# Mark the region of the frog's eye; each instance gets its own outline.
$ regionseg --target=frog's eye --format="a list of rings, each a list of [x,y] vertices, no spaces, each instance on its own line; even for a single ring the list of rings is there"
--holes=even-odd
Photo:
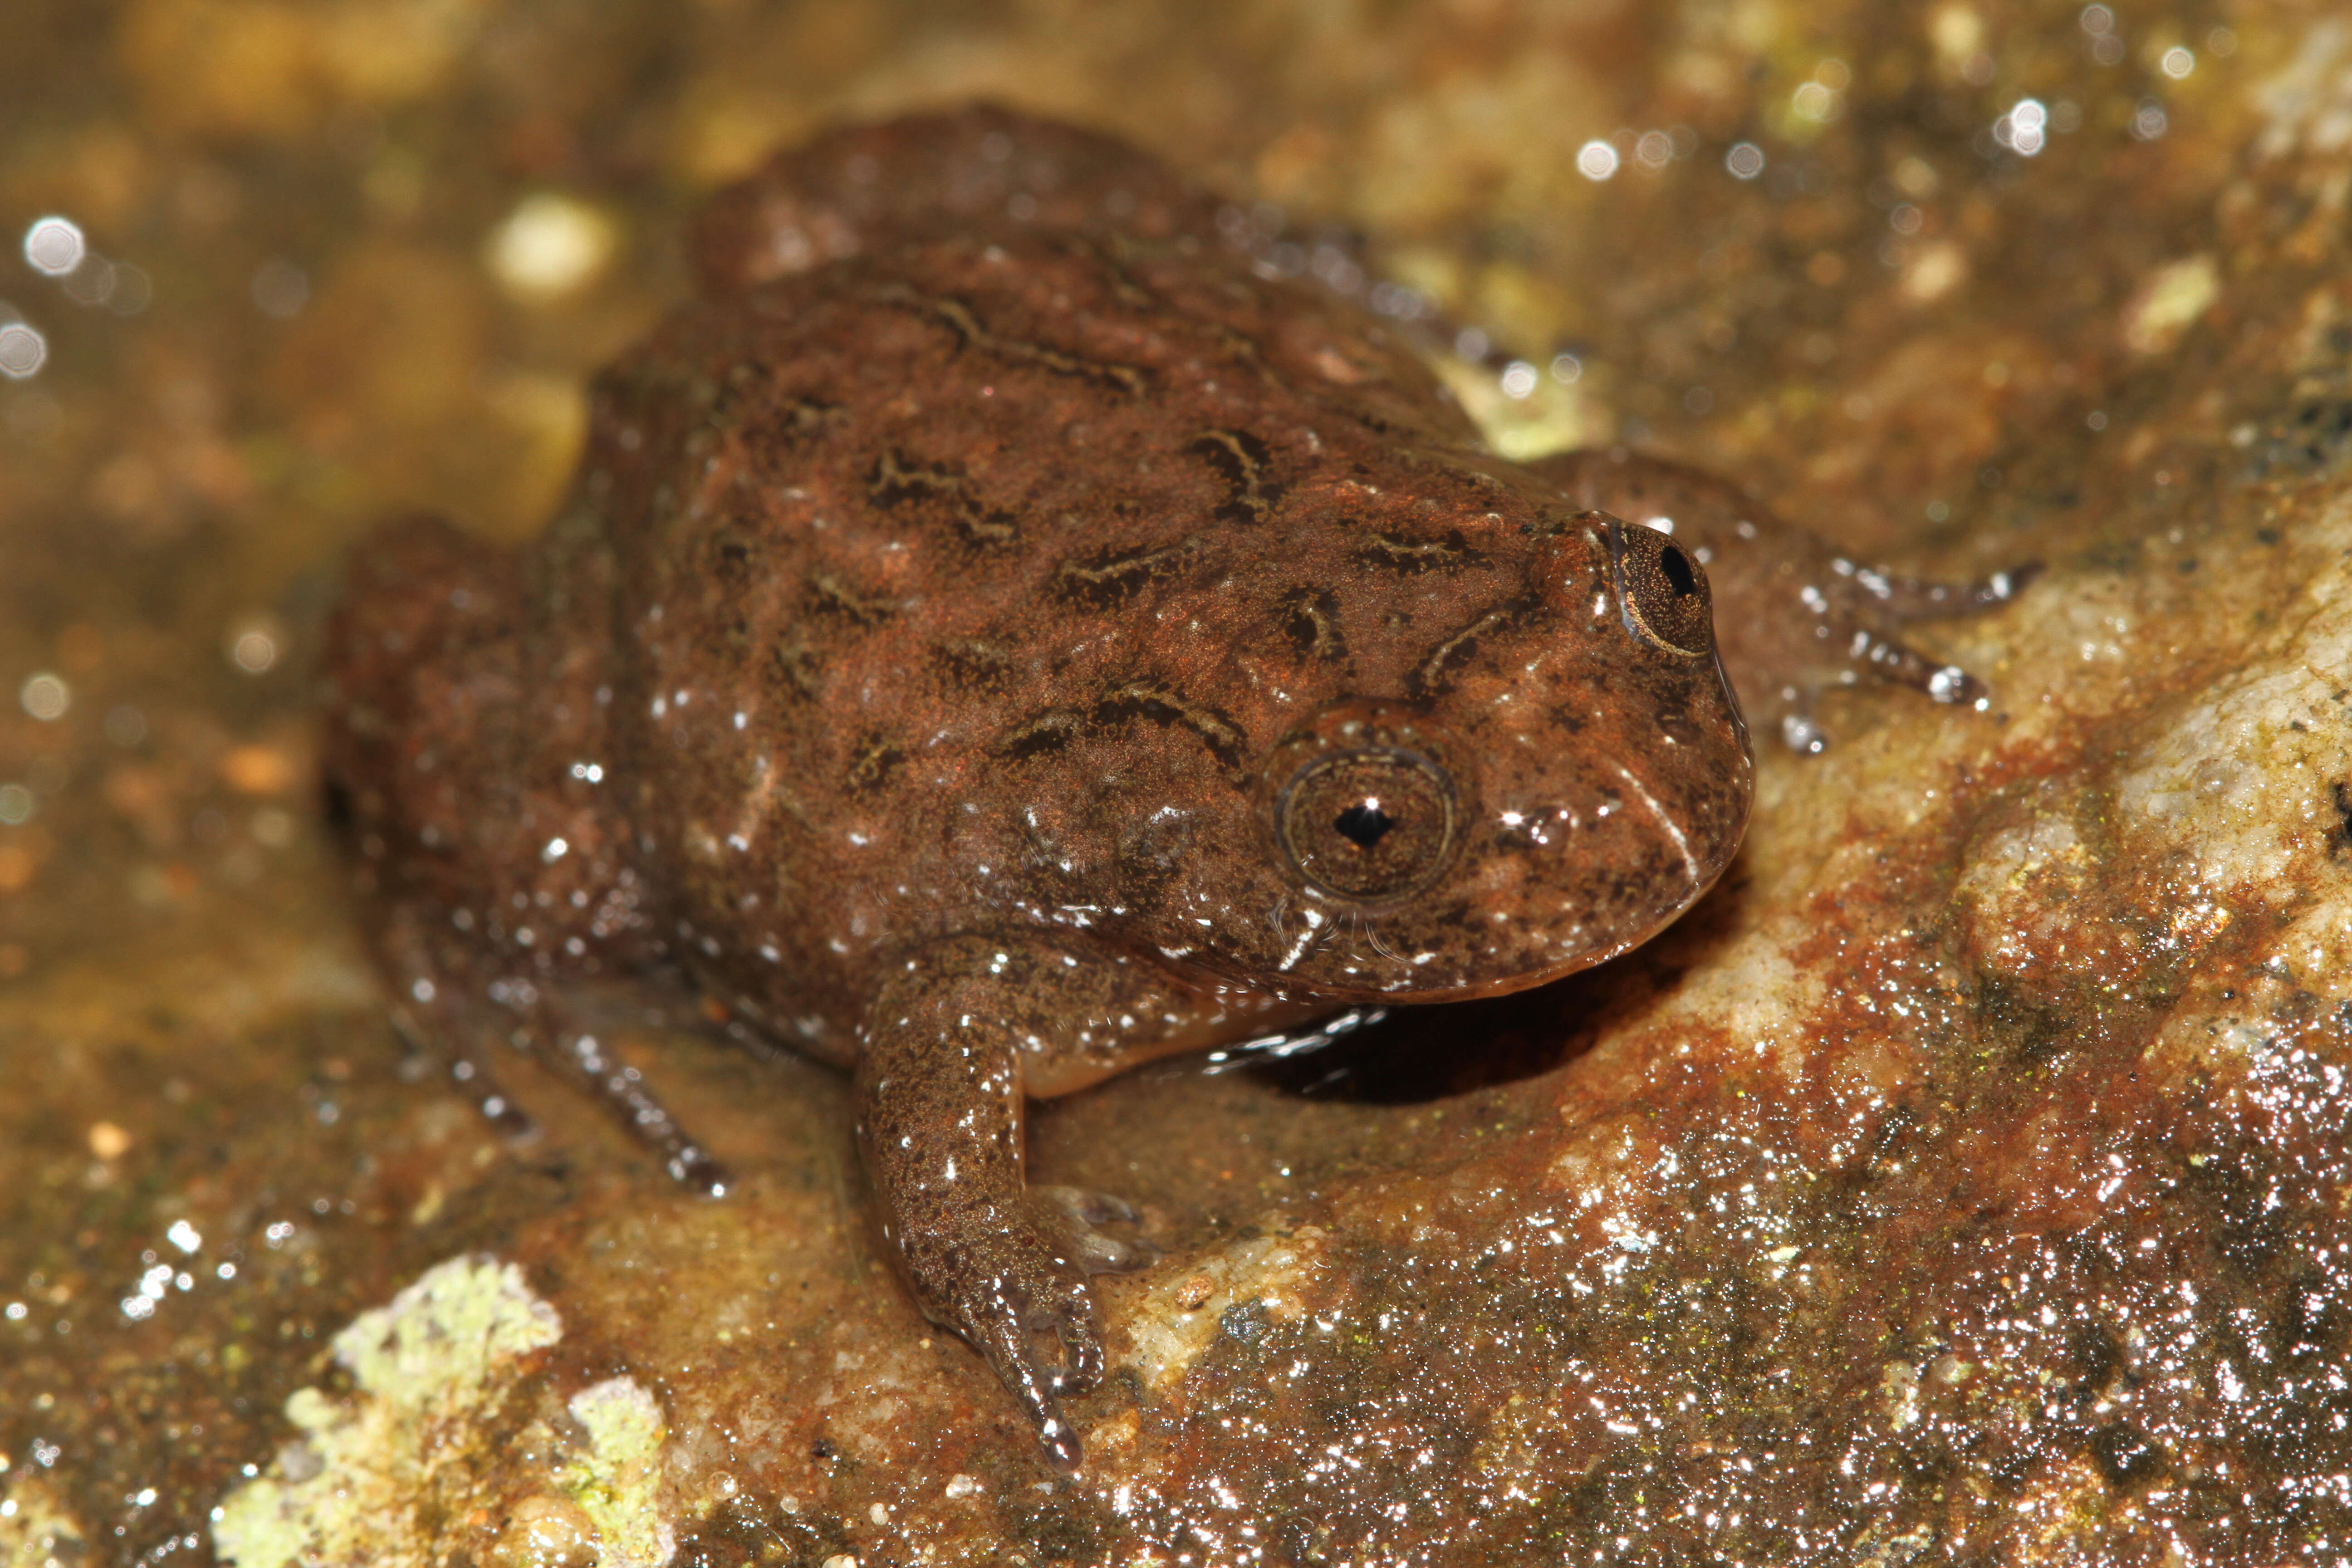
[[[1665,650],[1688,657],[1703,657],[1712,647],[1711,599],[1706,577],[1698,563],[1667,534],[1643,527],[1612,521],[1608,532],[1624,622],[1633,634]]]
[[[1457,806],[1452,780],[1434,762],[1410,751],[1381,747],[1324,755],[1300,769],[1279,794],[1276,819],[1282,848],[1302,878],[1321,891],[1353,901],[1376,902],[1404,897],[1428,884],[1444,868],[1457,836]]]

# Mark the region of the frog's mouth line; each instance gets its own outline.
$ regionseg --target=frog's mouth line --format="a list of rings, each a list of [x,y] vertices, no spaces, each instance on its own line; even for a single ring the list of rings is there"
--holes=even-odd
[[[1639,798],[1675,845],[1683,860],[1693,889],[1693,900],[1704,891],[1708,879],[1703,876],[1699,863],[1682,827],[1634,773],[1621,763],[1614,763],[1614,770]]]

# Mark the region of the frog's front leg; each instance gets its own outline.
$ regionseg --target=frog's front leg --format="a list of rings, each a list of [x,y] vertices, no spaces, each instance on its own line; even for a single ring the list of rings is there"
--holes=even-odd
[[[929,945],[895,963],[868,1010],[861,1033],[857,1084],[859,1141],[882,1215],[882,1231],[926,1315],[972,1342],[1032,1417],[1049,1463],[1074,1472],[1083,1458],[1079,1438],[1059,1414],[1058,1396],[1084,1392],[1100,1379],[1104,1358],[1087,1276],[1143,1266],[1157,1252],[1096,1231],[1098,1222],[1133,1217],[1124,1205],[1057,1188],[1027,1188],[1023,1169],[1024,1086],[1040,1079],[1080,1081],[1129,1062],[1166,1028],[1170,1015],[1154,976],[1083,946],[961,938]],[[1040,1353],[1049,1335],[1059,1353]]]
[[[1696,468],[1613,447],[1558,453],[1528,465],[1580,504],[1669,532],[1699,559],[1713,591],[1717,640],[1728,675],[1751,725],[1778,730],[1791,750],[1818,753],[1827,740],[1812,711],[1820,694],[1868,679],[1910,688],[1947,704],[1978,704],[1987,694],[1983,683],[1965,669],[1912,647],[1899,633],[1911,624],[1976,615],[2005,604],[2038,574],[2039,563],[2028,563],[1971,584],[1923,581],[1864,566],[1821,538],[1770,513],[1731,482]]]

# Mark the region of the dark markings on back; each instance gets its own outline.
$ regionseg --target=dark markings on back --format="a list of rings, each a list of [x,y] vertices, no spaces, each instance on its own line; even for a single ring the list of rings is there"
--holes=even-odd
[[[884,596],[865,595],[832,574],[812,573],[806,580],[808,602],[814,612],[862,627],[871,627],[892,616],[898,607],[896,602]]]
[[[1339,600],[1333,591],[1301,586],[1286,592],[1276,603],[1283,629],[1303,656],[1328,662],[1344,662],[1349,652],[1339,621]]]
[[[1172,689],[1150,682],[1134,682],[1118,688],[1098,700],[1089,716],[1107,728],[1142,719],[1164,725],[1180,725],[1193,731],[1228,770],[1238,770],[1246,752],[1247,740],[1232,718],[1212,706],[1192,701]]]
[[[855,746],[845,781],[848,789],[855,794],[871,793],[885,786],[905,762],[905,753],[885,735],[874,733],[862,737]]]
[[[1019,759],[1059,752],[1084,735],[1114,731],[1139,721],[1186,729],[1201,741],[1229,775],[1239,776],[1248,752],[1247,738],[1231,717],[1213,706],[1192,700],[1170,686],[1150,681],[1134,681],[1109,689],[1086,710],[1053,709],[1031,717],[1010,732],[996,749],[1002,756]]]
[[[1562,512],[1548,509],[1520,525],[1522,534],[1530,539],[1544,539],[1563,536],[1574,530],[1581,530],[1591,543],[1594,528],[1601,524],[1608,514],[1587,508],[1570,512]]]
[[[974,544],[1005,544],[1016,540],[1018,531],[1013,513],[985,505],[961,468],[944,464],[926,464],[902,451],[890,448],[877,458],[866,476],[869,498],[880,508],[890,510],[908,506],[936,505],[960,534]]]
[[[1071,710],[1053,710],[1032,717],[1008,733],[996,749],[1001,755],[1016,760],[1059,752],[1078,736],[1083,727],[1083,716]]]
[[[1388,533],[1371,534],[1352,554],[1357,562],[1412,574],[1440,569],[1454,569],[1479,563],[1486,557],[1468,544],[1461,531],[1451,529],[1438,538],[1416,540]]]
[[[1209,332],[1232,359],[1251,368],[1270,384],[1289,391],[1289,383],[1267,362],[1262,346],[1258,341],[1247,333],[1223,321],[1211,321],[1205,324]]]
[[[1131,274],[1121,257],[1118,256],[1111,247],[1084,235],[1070,234],[1061,241],[1064,251],[1089,262],[1109,280],[1111,292],[1120,304],[1135,310],[1150,310],[1161,304],[1158,296]]]
[[[751,581],[761,552],[756,536],[751,531],[729,527],[718,531],[713,539],[711,570],[719,581],[732,587],[743,587]]]
[[[771,671],[788,693],[813,700],[822,695],[822,662],[814,650],[793,635],[775,647],[771,656]]]
[[[1055,571],[1050,584],[1056,596],[1096,609],[1108,609],[1126,603],[1150,584],[1177,575],[1198,552],[1198,542],[1189,538],[1163,545],[1129,548],[1100,553],[1086,559],[1064,562]]]
[[[813,437],[846,420],[846,409],[838,402],[793,393],[777,398],[767,387],[775,380],[771,367],[757,363],[739,363],[729,372],[723,387],[697,387],[697,400],[707,407],[705,425],[722,434],[742,426],[751,415],[759,415],[762,436],[779,437],[793,445]],[[764,396],[772,400],[764,407],[760,400]]]
[[[837,402],[795,395],[785,404],[778,423],[782,433],[795,439],[808,439],[845,420],[847,416],[844,405]]]
[[[1141,367],[1090,359],[1049,345],[1000,336],[986,327],[963,301],[951,298],[927,295],[901,283],[887,283],[875,288],[871,297],[884,304],[910,311],[946,328],[963,346],[1013,363],[1030,365],[1052,374],[1112,386],[1131,396],[1141,396],[1148,388],[1149,378]]]
[[[1475,656],[1481,639],[1515,626],[1533,613],[1538,601],[1522,597],[1488,609],[1432,647],[1406,676],[1406,692],[1417,700],[1440,695],[1450,688],[1456,674]]]
[[[1263,440],[1244,430],[1213,429],[1202,432],[1186,449],[1206,458],[1228,486],[1228,498],[1216,508],[1215,514],[1221,521],[1244,525],[1265,522],[1286,488],[1271,477],[1272,453]]]
[[[1002,649],[978,639],[952,639],[933,647],[930,657],[949,686],[974,695],[994,694],[1007,689],[1012,674],[1012,660]]]

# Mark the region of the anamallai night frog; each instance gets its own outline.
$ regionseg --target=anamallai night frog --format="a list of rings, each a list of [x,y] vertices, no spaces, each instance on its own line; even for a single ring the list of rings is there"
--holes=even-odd
[[[1865,668],[1962,700],[1975,684],[1891,640],[1895,620],[1998,600],[2006,585],[1946,591],[1855,573],[1704,476],[1604,452],[1522,466],[1498,460],[1392,328],[1329,289],[1276,279],[1220,235],[1217,204],[1116,141],[979,108],[833,133],[718,198],[698,234],[702,293],[594,384],[592,429],[575,488],[541,542],[516,556],[425,520],[390,525],[362,550],[332,637],[329,778],[348,809],[372,933],[405,1027],[466,1059],[509,1041],[615,1102],[681,1179],[716,1188],[719,1168],[565,1009],[567,981],[677,963],[747,1026],[855,1071],[860,1139],[885,1236],[923,1310],[984,1353],[1065,1470],[1081,1451],[1056,1403],[1102,1372],[1087,1277],[1149,1257],[1096,1226],[1132,1216],[1117,1200],[1024,1184],[1023,1107],[1159,1057],[1280,1034],[1357,1007],[1475,997],[1546,983],[1643,942],[1708,889],[1738,847],[1750,802],[1750,743],[1725,670],[1808,742],[1805,695]]]

